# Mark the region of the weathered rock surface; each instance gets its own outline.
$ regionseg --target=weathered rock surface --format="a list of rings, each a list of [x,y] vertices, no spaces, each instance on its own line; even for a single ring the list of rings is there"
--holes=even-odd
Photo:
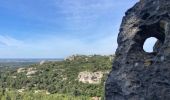
[[[116,57],[114,61],[112,70],[109,75],[105,85],[105,94],[106,100],[170,100],[170,0],[140,0],[133,8],[129,9],[126,13],[125,17],[124,17],[120,28],[120,32],[118,36],[118,47],[116,53]],[[146,39],[152,37],[158,38],[158,40],[154,47],[154,52],[148,53],[143,50],[143,45]]]
[[[83,71],[85,72],[80,72],[78,76],[78,78],[79,82],[93,84],[99,84],[100,83],[104,73],[100,71],[96,72],[91,72]]]

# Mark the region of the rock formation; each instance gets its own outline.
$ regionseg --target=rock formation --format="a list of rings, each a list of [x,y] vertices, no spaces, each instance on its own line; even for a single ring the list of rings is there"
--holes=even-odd
[[[170,0],[141,0],[137,3],[130,9],[126,12],[124,17],[120,28],[120,32],[118,36],[118,47],[116,51],[116,57],[113,63],[112,70],[109,75],[105,85],[105,96],[106,100],[170,100]],[[151,37],[154,37],[158,39],[154,47],[154,51],[150,53],[143,51],[143,45],[146,39]]]
[[[101,82],[101,80],[103,77],[104,72],[99,71],[97,72],[93,72],[83,71],[85,72],[80,72],[78,76],[78,78],[79,82],[93,84],[100,84]]]

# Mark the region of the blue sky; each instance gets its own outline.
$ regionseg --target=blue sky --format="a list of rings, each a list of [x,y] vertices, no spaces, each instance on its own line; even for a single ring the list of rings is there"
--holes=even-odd
[[[74,54],[100,54],[104,55],[110,54],[114,54],[117,47],[117,42],[116,40],[120,24],[126,10],[134,5],[138,0],[1,0],[0,3],[0,58],[62,58]]]

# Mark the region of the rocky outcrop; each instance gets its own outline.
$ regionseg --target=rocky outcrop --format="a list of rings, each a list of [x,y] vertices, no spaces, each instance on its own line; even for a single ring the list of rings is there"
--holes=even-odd
[[[38,64],[42,65],[47,62],[44,60],[43,60]]]
[[[32,75],[36,73],[37,73],[37,72],[36,68],[31,67],[29,68],[19,68],[17,69],[17,73],[24,73],[24,71],[29,78],[31,74]]]
[[[80,72],[78,76],[78,78],[79,82],[93,84],[99,84],[100,83],[104,73],[100,71],[96,72],[91,72],[83,71],[85,72]]]
[[[101,100],[101,97],[93,97],[90,99],[95,100]]]
[[[135,4],[133,8],[129,9],[126,13],[125,17],[123,19],[120,29],[117,42],[118,42],[118,47],[116,51],[116,57],[113,63],[112,70],[109,75],[105,85],[105,94],[106,100],[170,100],[170,0],[141,0],[136,4]],[[150,53],[143,51],[143,45],[146,39],[151,37],[154,37],[158,39],[154,47],[154,51]]]
[[[18,68],[17,71],[17,73],[21,73],[26,71],[26,69],[24,68]]]
[[[37,72],[36,68],[33,68],[31,67],[27,69],[27,71],[26,75],[28,76],[36,74]]]

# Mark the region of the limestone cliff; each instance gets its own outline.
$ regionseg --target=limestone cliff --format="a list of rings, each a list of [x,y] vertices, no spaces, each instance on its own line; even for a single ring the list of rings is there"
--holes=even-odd
[[[116,51],[116,57],[113,63],[112,70],[109,75],[105,85],[105,94],[106,100],[170,100],[170,0],[141,0],[132,7],[132,8],[127,11],[121,25],[120,30],[117,41],[118,43],[118,47]],[[148,53],[143,50],[143,45],[146,39],[152,37],[158,38],[158,40],[154,47],[154,51],[152,53]]]

